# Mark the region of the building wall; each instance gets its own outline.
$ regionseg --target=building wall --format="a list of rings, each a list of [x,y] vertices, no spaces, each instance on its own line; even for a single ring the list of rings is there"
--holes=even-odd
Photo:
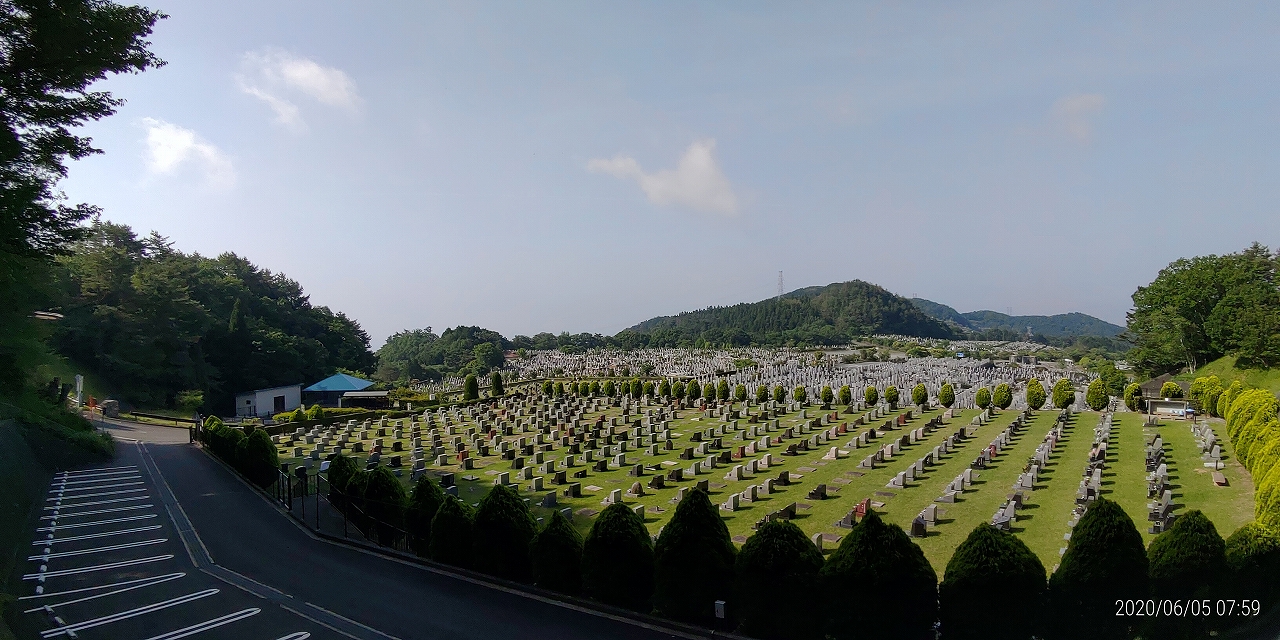
[[[282,411],[292,411],[301,405],[301,385],[260,390],[236,395],[236,417],[269,417],[278,412],[275,403],[275,397],[283,397],[284,402]]]

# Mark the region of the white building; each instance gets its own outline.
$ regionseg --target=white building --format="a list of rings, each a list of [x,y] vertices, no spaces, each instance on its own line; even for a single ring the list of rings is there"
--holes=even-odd
[[[291,411],[301,406],[301,384],[259,390],[236,394],[236,417],[268,417],[278,413]]]

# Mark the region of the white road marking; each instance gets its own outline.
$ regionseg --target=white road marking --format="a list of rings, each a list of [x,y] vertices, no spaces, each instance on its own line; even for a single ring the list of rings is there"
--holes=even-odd
[[[149,531],[160,529],[162,525],[152,525],[150,526],[110,531],[83,535],[58,538],[48,538],[44,540],[37,540],[32,542],[33,546],[49,545],[58,543],[76,541],[119,535]]]
[[[136,496],[134,497],[122,498],[94,501],[66,504],[62,504],[51,506],[45,506],[43,510],[58,510],[68,508],[103,505],[149,499],[149,496]]]
[[[50,490],[48,494],[53,494],[57,493],[60,497],[64,495],[62,494],[80,491],[88,491],[127,486],[135,486],[142,485],[142,482],[126,482],[109,485],[104,485],[88,487],[84,487]],[[79,496],[71,496],[75,497]]]
[[[155,577],[129,581],[108,586],[136,583],[120,589],[66,601],[34,607],[23,612],[31,613],[43,610],[47,607],[52,608],[78,603],[150,586],[184,577],[186,573],[175,573]],[[65,594],[74,592],[62,592]]]
[[[109,563],[79,568],[41,572],[23,575],[23,580],[36,580],[42,578],[54,577],[114,569],[172,559],[172,554]]]
[[[66,476],[100,472],[121,470],[138,469],[137,465],[128,465],[124,466],[79,470],[65,471],[60,472],[57,476]]]
[[[185,576],[186,572],[177,572],[158,576],[148,577],[112,583],[56,592],[45,593],[18,597],[19,600],[37,599],[42,598],[60,596],[122,586],[160,579],[158,578],[173,579],[180,578]]]
[[[292,634],[287,635],[280,638],[277,640],[307,640],[310,636],[310,632],[297,632]]]
[[[107,477],[110,476],[119,476],[140,473],[135,469],[133,470],[107,471],[80,474],[69,476],[55,477],[50,484],[59,484],[77,480]]]
[[[52,484],[51,487],[56,485],[56,489],[65,489],[70,485],[104,484],[111,482],[117,482],[121,480],[128,480],[139,479],[142,477],[136,472],[131,472],[126,475],[115,477],[91,478],[92,479],[62,481]]]
[[[127,490],[115,491],[92,494],[88,494],[72,496],[67,497],[66,499],[76,499],[114,495],[118,495],[142,492],[145,493],[147,489],[129,489]],[[64,498],[60,496],[45,499],[48,502],[60,501]]]
[[[262,609],[256,608],[250,608],[193,625],[153,637],[147,640],[177,640],[244,619],[258,614]],[[307,634],[299,640],[310,636]]]
[[[109,513],[113,513],[153,508],[153,504],[149,503],[147,504],[119,507],[70,513],[62,512],[55,514],[41,516],[39,520],[53,520],[61,518],[75,517],[89,515],[97,515]]]
[[[63,552],[45,554],[29,556],[28,561],[41,560],[48,561],[48,559],[66,557],[118,550],[160,544],[168,541],[162,538],[129,543],[120,544],[94,548]]]
[[[76,528],[131,521],[156,518],[156,514],[143,515],[118,518],[82,523],[77,523],[65,525],[53,525],[46,527],[37,528],[37,532],[52,532],[61,529],[72,528]]]
[[[49,638],[80,631],[143,615],[171,607],[180,605],[217,594],[220,590],[215,587],[168,600],[146,605],[129,610],[73,624],[70,624],[40,632],[42,637]]]

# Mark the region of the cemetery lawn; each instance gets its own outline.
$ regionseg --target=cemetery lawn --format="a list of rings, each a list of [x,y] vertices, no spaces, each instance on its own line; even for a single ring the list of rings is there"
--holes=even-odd
[[[929,504],[938,504],[938,521],[918,543],[941,579],[953,551],[979,523],[989,522],[1055,422],[1056,411],[1038,411],[986,469],[977,472],[973,485],[952,503],[935,503],[955,477],[1020,414],[1004,410],[981,426],[971,424],[978,410],[958,410],[934,431],[872,469],[858,468],[859,462],[878,449],[943,414],[939,407],[927,410],[858,449],[850,446],[859,434],[905,412],[909,406],[854,424],[865,413],[812,406],[776,416],[779,428],[768,433],[774,438],[790,427],[797,430],[796,437],[689,477],[687,471],[694,460],[680,459],[695,433],[717,427],[729,429],[733,423],[684,408],[669,423],[674,449],[659,448],[656,456],[628,445],[625,465],[598,472],[580,459],[567,469],[562,465],[568,452],[557,443],[544,455],[570,474],[568,482],[581,484],[582,497],[571,498],[530,460],[525,462],[546,485],[534,493],[531,480],[520,480],[510,461],[497,454],[474,458],[474,469],[462,470],[443,426],[439,427],[450,461],[442,467],[429,460],[427,474],[453,473],[462,500],[475,505],[493,486],[501,473],[508,473],[537,518],[547,518],[553,510],[539,506],[549,492],[556,492],[556,509],[570,508],[574,525],[585,535],[612,490],[622,490],[627,506],[643,506],[646,525],[655,535],[673,514],[679,489],[706,480],[715,504],[787,470],[793,482],[753,502],[742,502],[737,511],[720,510],[736,544],[745,543],[759,519],[792,503],[797,503],[795,523],[809,536],[824,534],[825,553],[830,553],[849,530],[835,525],[862,500],[869,497],[886,520],[909,529],[911,520]],[[1076,493],[1100,415],[1091,412],[1074,415],[1012,528],[1051,571],[1058,563]],[[1230,487],[1214,487],[1209,470],[1203,469],[1187,422],[1173,421],[1157,429],[1164,437],[1178,514],[1199,507],[1215,522],[1224,537],[1252,518],[1253,486],[1247,474],[1222,440]],[[1116,414],[1101,491],[1129,512],[1147,542],[1145,445],[1142,415],[1124,412]],[[973,435],[903,488],[885,487],[895,476],[965,425]],[[794,456],[782,455],[787,447],[819,432],[798,433],[800,426],[839,412],[831,425],[847,424],[848,434]],[[725,478],[733,466],[762,458],[771,455],[774,464],[737,482]],[[317,464],[304,455],[315,445],[280,442],[280,462]],[[382,456],[403,455],[406,466],[399,475],[407,487],[411,485],[407,463],[412,448],[408,430],[400,441],[403,451],[393,453],[389,427]],[[648,488],[649,480],[672,469],[686,469],[685,478],[658,489]],[[622,416],[619,406],[586,411],[585,422]],[[751,441],[728,430],[723,438],[724,448],[733,451]],[[459,436],[477,424],[463,414],[453,425]],[[809,491],[819,484],[827,485],[828,499],[808,499]],[[637,480],[645,490],[642,496],[624,495]],[[635,463],[647,466],[641,478],[627,475]],[[843,452],[838,460],[823,460],[833,445]],[[738,432],[760,425],[739,418]],[[348,453],[363,467],[369,453]],[[293,457],[295,447],[303,448],[304,457]],[[533,438],[533,431],[513,436]],[[363,445],[371,449],[373,435]]]

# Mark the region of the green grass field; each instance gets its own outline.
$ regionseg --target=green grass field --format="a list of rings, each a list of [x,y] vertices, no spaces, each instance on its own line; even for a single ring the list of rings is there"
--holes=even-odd
[[[959,411],[941,427],[873,469],[858,469],[858,463],[878,448],[942,414],[936,407],[857,450],[844,447],[859,433],[886,420],[882,417],[857,428],[851,424],[858,415],[841,413],[834,424],[849,423],[849,433],[828,444],[794,456],[780,455],[787,445],[810,433],[758,453],[655,490],[647,487],[648,479],[669,469],[690,467],[691,461],[678,459],[695,431],[729,424],[692,410],[681,410],[670,426],[675,448],[652,457],[628,447],[625,467],[597,473],[580,462],[568,471],[588,470],[585,478],[571,479],[582,485],[582,498],[565,498],[563,488],[548,484],[535,494],[529,481],[518,481],[509,461],[496,454],[475,459],[473,469],[464,471],[452,460],[446,467],[427,466],[428,473],[454,472],[461,498],[474,504],[488,492],[500,472],[510,472],[538,518],[551,512],[536,505],[548,491],[558,490],[558,508],[571,507],[575,525],[585,534],[612,489],[627,490],[639,480],[647,495],[622,499],[629,506],[644,505],[646,523],[655,534],[673,514],[678,489],[706,479],[716,503],[786,469],[793,483],[751,503],[743,502],[737,512],[720,511],[735,541],[742,544],[762,517],[791,503],[798,503],[796,522],[808,535],[825,533],[828,552],[848,530],[834,524],[866,497],[883,505],[875,507],[887,520],[908,528],[912,519],[935,499],[1018,414],[1008,410],[972,430],[974,435],[903,488],[886,488],[891,479],[978,415],[977,410]],[[1099,413],[1073,415],[1013,528],[1051,571],[1058,563],[1079,482],[1086,463]],[[939,520],[918,543],[941,577],[953,551],[978,523],[989,521],[1054,423],[1056,412],[1044,411],[1036,413],[993,462],[954,503],[939,503]],[[1200,463],[1188,422],[1172,421],[1157,429],[1163,434],[1179,511],[1202,508],[1225,536],[1252,518],[1252,485],[1245,470],[1227,453],[1229,487],[1216,487]],[[1119,502],[1132,517],[1148,542],[1146,511],[1145,433],[1140,414],[1117,413],[1109,446],[1108,467],[1103,476],[1103,494]],[[769,469],[735,482],[724,478],[732,466],[762,457],[771,452],[774,463]],[[778,417],[780,429],[794,428],[826,412],[811,406],[803,419],[797,411]],[[628,476],[627,469],[638,462],[659,467],[640,478]],[[828,486],[827,500],[809,500],[806,494],[820,483]],[[823,460],[830,447],[837,444],[849,454],[837,460]],[[586,414],[590,422],[603,413],[608,418],[622,415],[619,408]],[[282,445],[281,460],[297,464],[292,446]],[[562,462],[566,451],[558,447],[545,457]],[[731,450],[748,442],[732,440],[732,431],[723,440]],[[390,453],[392,438],[384,437],[384,460]],[[363,463],[368,453],[350,454]],[[408,468],[401,478],[409,485]]]
[[[1177,375],[1176,379],[1181,380],[1192,381],[1196,378],[1212,375],[1218,376],[1224,387],[1228,385],[1235,380],[1239,380],[1247,387],[1255,387],[1269,390],[1280,396],[1280,369],[1248,369],[1236,368],[1236,356],[1227,356],[1208,363],[1198,368],[1194,373]]]

